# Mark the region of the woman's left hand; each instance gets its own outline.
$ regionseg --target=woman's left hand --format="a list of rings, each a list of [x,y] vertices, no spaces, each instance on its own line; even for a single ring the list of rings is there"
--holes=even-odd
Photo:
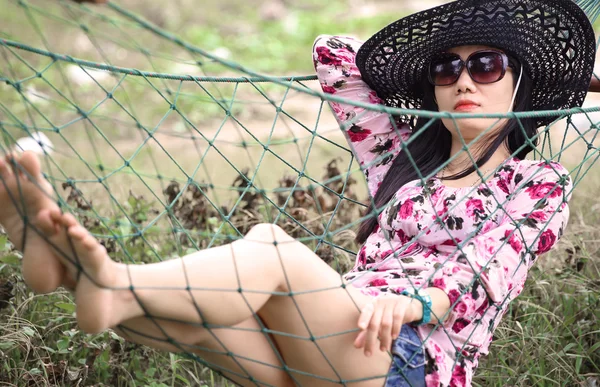
[[[376,298],[364,307],[358,321],[358,325],[361,330],[358,335],[354,343],[356,348],[364,348],[365,356],[370,356],[378,347],[382,351],[390,350],[392,345],[393,340],[399,336],[403,324],[412,322],[420,319],[418,309],[420,306],[422,314],[422,305],[418,300],[402,295],[384,295]]]

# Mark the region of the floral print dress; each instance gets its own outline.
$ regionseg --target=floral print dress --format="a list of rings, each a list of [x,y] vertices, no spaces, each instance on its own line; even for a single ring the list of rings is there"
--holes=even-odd
[[[487,354],[494,331],[512,299],[521,293],[529,270],[539,256],[554,247],[563,233],[569,214],[568,206],[572,185],[567,169],[557,163],[509,158],[493,176],[479,186],[460,188],[446,186],[435,176],[423,182],[415,180],[400,188],[378,218],[378,226],[359,250],[354,268],[344,278],[368,295],[397,294],[407,287],[435,287],[441,289],[450,297],[451,308],[441,323],[416,327],[427,351],[426,386],[470,386],[480,356]],[[393,125],[388,115],[330,101],[331,107],[366,177],[370,195],[375,195],[394,158],[401,150],[401,143],[409,139],[412,130],[405,124]],[[326,93],[364,103],[382,104],[381,100],[362,80],[355,63],[355,56],[362,43],[354,38],[322,35],[316,39],[313,49],[314,64],[322,89]]]

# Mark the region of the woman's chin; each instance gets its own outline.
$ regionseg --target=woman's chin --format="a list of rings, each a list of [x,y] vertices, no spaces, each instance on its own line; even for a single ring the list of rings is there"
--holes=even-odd
[[[483,134],[488,134],[497,129],[507,122],[507,119],[503,119],[499,121],[495,118],[464,118],[458,119],[452,120],[443,119],[444,126],[450,130],[454,134],[460,133],[464,139],[474,139]]]

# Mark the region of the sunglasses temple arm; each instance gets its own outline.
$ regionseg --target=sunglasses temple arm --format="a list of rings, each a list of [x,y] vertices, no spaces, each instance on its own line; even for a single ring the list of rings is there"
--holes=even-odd
[[[589,92],[593,92],[596,93],[600,92],[600,79],[599,79],[594,75],[592,78],[589,88]]]

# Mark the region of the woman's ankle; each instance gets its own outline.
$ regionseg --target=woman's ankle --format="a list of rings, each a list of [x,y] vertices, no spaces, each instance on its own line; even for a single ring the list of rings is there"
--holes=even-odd
[[[115,303],[115,307],[113,310],[118,314],[114,317],[121,322],[133,318],[143,316],[144,312],[135,294],[136,290],[135,285],[131,283],[131,278],[129,270],[130,265],[111,261],[110,265],[113,266],[110,270],[114,270],[115,275],[114,279],[114,283],[111,287],[113,294],[113,299]]]

